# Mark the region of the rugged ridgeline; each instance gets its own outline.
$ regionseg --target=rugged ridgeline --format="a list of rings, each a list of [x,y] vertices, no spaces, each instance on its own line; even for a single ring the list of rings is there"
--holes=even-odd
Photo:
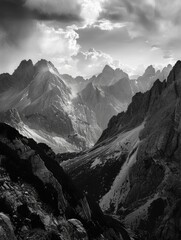
[[[85,80],[80,76],[75,78],[68,75],[60,75],[58,71],[51,62],[44,60],[39,61],[34,66],[31,60],[27,61],[24,60],[12,75],[8,74],[0,74],[0,121],[9,123],[24,135],[32,138],[38,142],[43,142],[47,144],[56,152],[82,151],[94,145],[107,125],[112,116],[126,110],[128,105],[131,101],[133,94],[139,91],[145,91],[150,88],[157,76],[162,80],[163,76],[168,73],[169,67],[165,68],[162,72],[156,71],[152,66],[148,67],[142,77],[130,81],[128,75],[120,69],[112,69],[110,66],[106,65],[100,74],[89,79]]]
[[[85,80],[81,77],[72,78],[70,75],[60,75],[58,71],[51,62],[44,60],[39,61],[34,66],[30,59],[29,61],[22,61],[20,65],[12,75],[6,74],[0,75],[0,120],[10,124],[21,132],[25,136],[34,138],[38,142],[43,142],[47,144],[56,152],[79,151],[83,150],[94,145],[100,136],[103,129],[105,129],[110,118],[119,112],[125,110],[132,97],[131,88],[129,82],[128,75],[119,69],[114,70],[107,65],[100,74],[94,79]]]
[[[100,135],[101,134],[101,130],[96,121],[94,112],[87,107],[84,102],[78,103],[74,101],[74,97],[72,90],[66,82],[61,77],[57,70],[52,63],[45,60],[40,61],[34,65],[31,60],[27,61],[23,61],[17,69],[12,75],[6,74],[0,75],[0,117],[1,121],[7,122],[19,130],[22,134],[33,138],[38,142],[43,142],[49,144],[55,152],[79,151],[93,145]]]
[[[17,131],[8,125],[0,122],[0,239],[7,240],[39,239],[46,240],[86,240],[90,239],[111,240],[129,240],[131,239],[120,221],[107,215],[103,215],[98,205],[76,189],[71,179],[65,173],[59,165],[57,161],[56,156],[50,148],[44,144],[38,144],[33,140],[20,135]]]
[[[132,89],[132,90],[134,94],[138,92],[145,92],[150,89],[153,85],[153,84],[158,78],[161,82],[167,79],[167,78],[172,68],[172,65],[169,64],[161,70],[157,70],[156,72],[155,68],[152,65],[148,66],[142,76],[139,76],[139,77],[135,79],[130,81]]]
[[[121,113],[111,119],[106,129],[95,146],[85,154],[71,160],[64,161],[62,165],[67,172],[71,175],[79,187],[89,193],[94,199],[98,201],[103,211],[115,214],[125,221],[125,223],[138,233],[143,240],[177,240],[181,239],[181,173],[181,165],[180,161],[181,157],[181,88],[181,63],[179,60],[169,74],[167,81],[160,82],[158,79],[150,90],[144,93],[138,93],[132,98],[132,102],[129,106],[126,112]]]
[[[105,129],[111,117],[116,114],[116,115],[121,111],[126,110],[128,105],[131,101],[132,93],[131,87],[129,79],[128,74],[124,73],[121,69],[114,69],[107,65],[103,69],[101,73],[89,79],[83,81],[82,77],[78,77],[74,79],[67,75],[63,75],[63,79],[68,83],[71,88],[75,90],[76,93],[78,93],[76,98],[74,98],[74,104],[79,105],[83,103],[95,114],[95,118],[97,123],[101,130]]]
[[[95,114],[96,120],[101,129],[103,130],[106,128],[109,121],[112,116],[116,114],[116,116],[119,112],[127,109],[128,104],[131,100],[132,93],[128,78],[123,78],[117,82],[112,85],[108,86],[103,86],[97,85],[93,83],[89,83],[78,95],[78,96],[75,100],[77,103],[82,102],[84,102],[88,108],[92,110]]]
[[[91,77],[88,81],[96,85],[101,86],[109,86],[114,84],[120,80],[120,79],[125,78],[129,78],[128,74],[123,71],[120,69],[119,68],[115,69],[115,70],[108,65],[107,66],[106,64],[101,73],[96,76]]]

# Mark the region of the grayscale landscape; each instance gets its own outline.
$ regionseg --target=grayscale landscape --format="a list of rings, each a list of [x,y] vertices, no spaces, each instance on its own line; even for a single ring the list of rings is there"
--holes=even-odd
[[[181,234],[181,44],[181,20],[180,16],[181,4],[180,0],[135,0],[0,0],[0,240],[181,240]]]

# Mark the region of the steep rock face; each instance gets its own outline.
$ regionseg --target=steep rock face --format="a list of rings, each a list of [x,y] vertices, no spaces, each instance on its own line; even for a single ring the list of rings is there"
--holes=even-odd
[[[26,61],[25,59],[14,72],[12,75],[6,74],[1,74],[0,77],[0,100],[1,104],[0,107],[0,111],[6,111],[9,109],[14,107],[21,99],[23,95],[24,91],[25,88],[29,85],[33,78],[34,74],[34,69],[33,64],[31,60]]]
[[[75,96],[72,90],[60,76],[57,70],[52,63],[45,60],[41,60],[33,66],[32,61],[23,61],[12,76],[8,75],[9,79],[13,78],[13,84],[8,84],[7,87],[3,80],[1,85],[5,84],[6,90],[0,94],[1,105],[0,110],[1,119],[15,127],[23,134],[29,137],[33,137],[36,141],[48,144],[57,152],[76,151],[82,150],[93,145],[97,140],[101,134],[101,130],[97,123],[96,117],[94,112],[86,106],[84,102],[78,103],[74,100]],[[15,108],[19,116],[19,123],[14,124],[14,120],[9,118],[6,120],[7,112]]]
[[[106,212],[113,212],[121,217],[130,227],[138,232],[141,238],[146,239],[175,239],[179,240],[181,237],[179,222],[181,218],[179,204],[181,197],[180,158],[181,148],[180,132],[181,114],[181,97],[180,93],[181,85],[181,63],[179,60],[170,73],[167,80],[162,82],[156,81],[150,91],[143,93],[137,93],[133,98],[126,112],[121,113],[111,119],[106,130],[105,130],[97,143],[89,152],[74,159],[61,163],[65,170],[70,173],[77,184],[99,201],[101,208]],[[95,182],[96,177],[99,181]],[[80,179],[83,179],[81,183]]]
[[[70,90],[58,76],[53,71],[53,74],[49,68],[48,64],[45,60],[45,62],[40,62],[35,65],[36,71],[36,75],[35,77],[29,86],[28,90],[27,97],[28,104],[18,108],[21,112],[22,116],[24,116],[29,123],[37,125],[37,127],[42,127],[49,132],[53,131],[52,132],[64,135],[65,134],[73,134],[73,129],[71,120],[68,116],[66,109],[67,104],[70,100]]]
[[[36,144],[32,139],[28,139],[22,136],[13,128],[5,124],[0,123],[0,213],[0,233],[1,239],[15,240],[16,239],[53,239],[51,240],[66,239],[74,240],[103,239],[107,240],[116,239],[130,239],[126,231],[120,221],[104,215],[96,204],[90,200],[87,200],[86,196],[76,189],[72,181],[64,172],[56,160],[56,156],[49,147],[43,144]]]
[[[111,85],[107,86],[101,86],[93,83],[89,83],[79,94],[79,96],[86,105],[95,113],[98,125],[100,126],[102,130],[106,128],[109,120],[112,116],[117,114],[121,111],[122,111],[126,110],[127,106],[131,99],[132,95],[132,93],[128,78],[124,78]]]
[[[154,107],[158,107],[154,105],[156,101],[159,97],[162,92],[166,87],[166,82],[162,82],[162,84],[158,79],[154,84],[150,91],[148,91],[145,93],[137,93],[133,96],[131,104],[128,107],[127,111],[124,113],[125,112],[120,113],[116,116],[113,117],[110,121],[108,125],[108,128],[103,131],[103,133],[98,141],[98,143],[103,141],[105,139],[111,137],[115,134],[116,134],[120,131],[133,129],[133,128],[138,126],[143,122],[146,117],[147,113],[149,112],[149,108]]]

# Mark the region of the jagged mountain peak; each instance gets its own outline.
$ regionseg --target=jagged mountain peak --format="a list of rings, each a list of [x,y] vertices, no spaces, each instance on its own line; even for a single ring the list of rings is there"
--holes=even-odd
[[[35,69],[36,73],[41,72],[46,72],[48,71],[56,75],[59,75],[59,73],[57,69],[55,67],[51,61],[48,61],[44,59],[42,59],[38,61],[35,65]]]
[[[45,59],[42,59],[38,61],[35,65],[37,67],[46,66],[49,64],[47,63],[51,63]]]
[[[168,68],[172,68],[173,66],[170,64],[167,65]]]
[[[33,66],[33,63],[31,59],[27,60],[23,59],[25,60],[22,60],[18,67],[15,71],[19,69],[21,69],[27,66]]]
[[[33,64],[31,60],[23,60],[16,69],[13,73],[12,75],[8,73],[6,73],[0,74],[0,92],[5,92],[10,90],[11,89],[13,91],[23,90],[32,80],[34,75],[34,68]]]
[[[102,72],[98,75],[97,76],[93,76],[89,81],[93,81],[92,82],[97,85],[101,85],[108,86],[113,84],[120,80],[120,79],[125,77],[129,78],[128,74],[123,71],[122,70],[118,68],[114,70],[113,68],[108,65],[104,65],[106,66],[104,67]]]
[[[103,72],[107,72],[112,71],[113,73],[114,69],[107,64],[104,66],[102,73]]]
[[[147,67],[145,71],[144,75],[155,75],[156,72],[154,67],[152,66],[154,65],[151,65]]]
[[[29,71],[33,71],[33,67],[34,68],[32,60],[28,59],[30,60],[22,60],[18,67],[17,68],[14,72],[13,75],[17,75],[23,73],[21,72]]]

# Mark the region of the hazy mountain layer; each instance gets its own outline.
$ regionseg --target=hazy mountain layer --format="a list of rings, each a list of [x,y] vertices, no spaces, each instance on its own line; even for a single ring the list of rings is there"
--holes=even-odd
[[[148,66],[143,75],[141,76],[140,76],[134,80],[132,80],[130,81],[132,89],[132,90],[134,94],[138,92],[145,92],[150,89],[153,85],[153,84],[158,78],[161,82],[167,79],[167,78],[172,68],[173,67],[169,64],[161,70],[156,71],[152,65]]]

